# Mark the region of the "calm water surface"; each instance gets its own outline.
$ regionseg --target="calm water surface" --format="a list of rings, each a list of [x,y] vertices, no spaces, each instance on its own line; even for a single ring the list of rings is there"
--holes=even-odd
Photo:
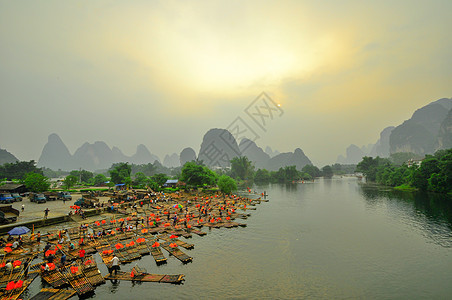
[[[243,222],[248,224],[246,228],[204,230],[210,233],[205,237],[194,236],[188,241],[195,244],[195,249],[185,251],[194,258],[192,263],[184,265],[174,258],[168,257],[168,264],[157,267],[151,256],[146,256],[136,262],[149,272],[164,274],[185,274],[186,280],[183,285],[174,285],[153,283],[109,282],[97,288],[92,298],[103,299],[301,299],[341,299],[345,298],[388,299],[450,299],[452,295],[452,200],[437,196],[406,193],[398,193],[362,185],[355,178],[327,179],[312,183],[255,187],[256,191],[267,191],[270,201],[256,206],[257,210],[248,212],[253,215]],[[43,285],[37,279],[30,288],[33,296]],[[135,262],[121,266],[127,272],[134,266]],[[107,272],[103,264],[98,263],[103,275]]]

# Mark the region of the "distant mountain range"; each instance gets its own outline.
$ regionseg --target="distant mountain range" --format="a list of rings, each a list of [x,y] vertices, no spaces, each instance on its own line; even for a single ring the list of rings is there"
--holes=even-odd
[[[237,142],[230,132],[224,129],[211,129],[204,135],[199,154],[198,159],[203,161],[207,165],[213,167],[230,167],[229,161],[234,157],[245,156],[254,163],[256,169],[266,169],[271,171],[275,171],[282,167],[295,165],[299,171],[307,164],[312,164],[308,157],[304,154],[302,150],[298,148],[293,152],[283,153],[273,152],[269,146],[265,151],[256,145],[256,143],[246,138],[242,139],[239,144]]]
[[[452,148],[452,98],[442,98],[427,105],[415,111],[410,119],[395,127],[387,127],[381,132],[379,140],[375,144],[359,147],[353,144],[347,148],[345,157],[340,154],[336,162],[344,164],[356,164],[361,161],[363,156],[382,157],[388,157],[390,154],[400,152],[411,152],[420,156],[427,154],[431,154],[438,150]]]
[[[265,168],[269,170],[277,170],[281,167],[294,165],[300,170],[307,164],[312,164],[301,149],[297,148],[294,152],[280,153],[267,147],[265,151],[250,140],[242,139],[239,145],[230,132],[225,129],[211,129],[204,135],[198,156],[192,148],[185,148],[178,154],[166,155],[163,161],[163,166],[171,168],[178,167],[192,160],[201,160],[210,167],[229,167],[231,159],[237,156],[246,156],[254,163],[256,168]],[[125,155],[116,147],[111,148],[104,142],[98,141],[91,144],[87,142],[77,149],[72,156],[59,136],[54,133],[49,136],[38,161],[38,167],[46,167],[55,170],[74,170],[81,169],[93,171],[107,169],[114,163],[125,162],[136,164],[161,163],[160,159],[149,151],[144,145],[138,145],[136,153],[130,157]]]
[[[52,134],[48,136],[48,141],[44,147],[38,162],[38,167],[46,167],[55,170],[75,170],[79,168],[92,171],[110,168],[113,163],[122,162],[127,162],[137,164],[142,164],[153,163],[161,160],[155,155],[151,154],[149,150],[143,145],[138,145],[135,154],[129,157],[125,155],[116,147],[111,148],[104,142],[98,141],[91,144],[86,142],[71,155],[68,149],[61,139],[57,134]]]
[[[38,161],[38,167],[45,167],[55,170],[76,170],[80,168],[92,171],[108,169],[113,163],[126,162],[137,164],[159,163],[166,167],[178,167],[191,160],[201,160],[207,165],[213,167],[229,167],[231,159],[238,156],[246,156],[252,161],[257,169],[277,170],[281,167],[295,165],[299,171],[307,164],[313,164],[300,148],[296,148],[294,152],[280,153],[267,146],[264,151],[255,142],[248,139],[237,141],[228,130],[215,128],[208,131],[203,138],[198,155],[192,148],[185,148],[179,154],[175,153],[165,156],[163,162],[143,145],[138,145],[135,155],[125,156],[120,149],[116,147],[110,148],[105,142],[97,141],[91,144],[87,142],[78,148],[72,155],[59,136],[55,133],[50,135]],[[452,148],[452,99],[444,98],[433,102],[415,111],[412,117],[396,127],[391,126],[383,129],[376,143],[360,147],[353,144],[347,148],[345,156],[340,155],[337,160],[338,163],[347,164],[356,164],[365,156],[373,156],[388,157],[391,153],[400,152],[412,152],[418,155],[423,155],[433,153],[439,149]],[[14,155],[0,148],[0,164],[19,161]]]

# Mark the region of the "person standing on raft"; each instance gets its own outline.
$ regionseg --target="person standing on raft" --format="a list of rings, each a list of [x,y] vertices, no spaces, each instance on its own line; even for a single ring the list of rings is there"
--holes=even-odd
[[[117,270],[119,270],[119,259],[116,255],[112,258],[111,263],[112,263],[111,267],[111,271],[110,275],[112,275],[114,271],[114,275],[117,275]]]

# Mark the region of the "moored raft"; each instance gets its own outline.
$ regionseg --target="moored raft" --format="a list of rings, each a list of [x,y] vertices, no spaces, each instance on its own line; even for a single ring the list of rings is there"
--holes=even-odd
[[[15,287],[9,290],[5,289],[5,290],[0,291],[0,299],[3,300],[13,300],[18,299],[38,275],[37,273],[32,273],[34,274],[29,274],[27,278],[23,278],[22,283],[20,286],[17,286],[18,282],[19,284],[19,280],[15,281],[11,281],[12,283],[16,285]]]
[[[131,281],[148,282],[152,282],[169,283],[178,284],[182,283],[185,279],[183,274],[173,275],[167,275],[153,274],[145,273],[139,276],[132,275],[131,276],[132,272],[126,272],[118,271],[117,275],[108,275],[104,277],[107,280],[122,280]]]
[[[196,229],[194,229],[192,227],[191,232],[197,234],[199,236],[203,236],[207,235],[207,233]]]
[[[189,256],[182,251],[177,247],[173,247],[169,246],[172,244],[169,242],[165,242],[160,244],[162,248],[163,248],[182,262],[185,263],[191,262],[193,259],[193,258]]]
[[[76,291],[78,295],[82,295],[94,291],[94,287],[82,271],[80,264],[73,264],[63,267],[61,272],[70,284],[75,291]]]
[[[172,242],[184,248],[189,250],[194,248],[194,244],[190,244],[180,240],[176,238],[170,238],[172,237],[166,234],[161,234],[163,235],[159,235],[158,238],[163,240],[166,241]]]
[[[77,293],[73,290],[63,289],[56,289],[42,288],[39,293],[29,299],[32,300],[48,300],[46,299],[53,300],[65,300],[70,298],[76,294]]]
[[[160,246],[157,246],[154,244],[155,242],[151,244],[148,240],[146,243],[146,244],[150,250],[150,252],[154,259],[157,265],[166,263],[167,262],[167,258],[164,256],[162,251],[161,250]]]
[[[41,276],[43,280],[44,280],[53,287],[56,288],[61,287],[67,284],[68,282],[67,280],[58,269],[53,269],[55,270],[45,271],[41,271]]]
[[[86,258],[82,266],[82,270],[83,274],[87,277],[90,283],[94,286],[101,285],[99,284],[105,283],[105,281],[98,268],[93,256]]]

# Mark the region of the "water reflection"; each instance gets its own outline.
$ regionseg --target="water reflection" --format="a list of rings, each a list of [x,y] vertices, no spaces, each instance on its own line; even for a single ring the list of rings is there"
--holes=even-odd
[[[359,191],[366,201],[367,206],[375,209],[383,205],[389,208],[389,213],[400,218],[400,221],[405,222],[411,226],[420,229],[424,231],[424,235],[431,239],[435,243],[445,247],[452,247],[452,198],[446,195],[427,193],[399,191],[374,185],[364,184],[360,184]]]

